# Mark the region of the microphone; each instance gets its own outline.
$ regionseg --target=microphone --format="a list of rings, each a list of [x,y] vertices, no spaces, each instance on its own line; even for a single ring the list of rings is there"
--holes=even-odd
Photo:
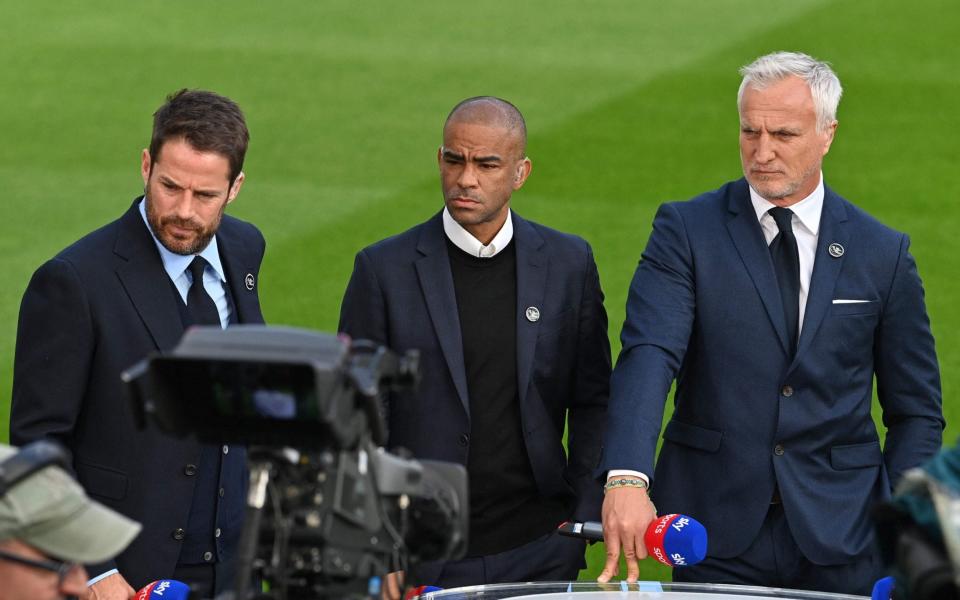
[[[887,576],[876,581],[872,590],[871,600],[891,600],[893,597],[896,582],[894,576]]]
[[[703,560],[706,555],[707,541],[707,533],[703,525],[691,517],[678,514],[668,514],[654,519],[648,526],[644,536],[644,544],[649,555],[667,566],[676,567],[690,566]],[[603,533],[602,524],[597,522],[563,522],[558,529],[559,534],[594,541],[603,541]]]
[[[176,580],[164,579],[151,582],[139,590],[134,597],[135,600],[187,600],[190,596],[190,587],[186,584]]]
[[[417,587],[409,589],[405,595],[403,600],[413,600],[421,597],[428,593],[440,591],[444,589],[438,587],[426,585],[422,585]]]

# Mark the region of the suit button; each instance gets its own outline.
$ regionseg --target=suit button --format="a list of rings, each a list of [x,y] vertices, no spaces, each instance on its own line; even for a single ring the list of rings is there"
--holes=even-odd
[[[774,453],[778,456],[782,456],[785,452],[783,446],[779,444],[777,444],[774,449]]]
[[[211,552],[208,551],[203,554],[203,559],[208,562],[212,560],[213,556]]]
[[[215,534],[215,538],[219,538],[221,535],[221,530],[220,528],[216,528],[214,534]]]
[[[218,493],[219,497],[224,497],[225,491],[223,487],[219,488]]]
[[[196,474],[197,468],[195,465],[191,464],[187,464],[184,468],[184,474],[188,476],[192,476]]]
[[[228,454],[229,450],[229,446],[228,445],[224,445],[223,444],[222,449],[223,454]]]
[[[785,397],[790,397],[794,394],[794,389],[790,386],[788,385],[784,385],[781,390],[781,394]]]
[[[459,443],[461,446],[465,446],[468,444],[469,440],[469,435],[464,433],[459,436]]]
[[[176,540],[183,540],[185,536],[185,530],[181,528],[176,528],[172,533],[172,537]]]

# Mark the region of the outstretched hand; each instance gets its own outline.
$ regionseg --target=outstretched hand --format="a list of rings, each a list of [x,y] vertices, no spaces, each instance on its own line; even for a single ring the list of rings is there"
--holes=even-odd
[[[649,523],[656,518],[656,510],[645,489],[633,487],[620,487],[607,490],[602,507],[602,521],[606,554],[606,563],[597,581],[604,584],[619,573],[619,560],[621,551],[625,559],[627,570],[627,582],[636,582],[639,575],[638,560],[646,558],[647,553],[644,541],[644,535]]]

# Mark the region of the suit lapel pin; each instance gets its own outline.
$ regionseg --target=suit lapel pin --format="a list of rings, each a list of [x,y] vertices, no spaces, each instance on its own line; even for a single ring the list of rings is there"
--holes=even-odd
[[[539,321],[540,316],[540,312],[537,307],[531,306],[526,309],[525,313],[526,319],[532,323]]]
[[[245,282],[246,289],[252,291],[255,286],[255,279],[253,274],[247,273],[244,280]]]
[[[835,242],[828,245],[828,252],[832,257],[837,258],[842,257],[845,251],[844,247],[840,244]]]

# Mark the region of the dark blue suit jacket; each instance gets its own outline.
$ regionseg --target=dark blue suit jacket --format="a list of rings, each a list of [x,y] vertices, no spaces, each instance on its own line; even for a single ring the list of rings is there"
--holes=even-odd
[[[194,438],[176,439],[149,427],[145,432],[135,428],[126,396],[121,387],[120,373],[151,353],[173,349],[184,332],[173,289],[153,240],[139,212],[137,199],[121,218],[89,234],[40,267],[33,275],[22,300],[17,336],[11,419],[11,442],[20,445],[42,437],[54,438],[72,449],[76,475],[90,496],[143,524],[142,532],[114,563],[135,590],[153,580],[172,576],[182,543],[171,535],[176,528],[186,528],[196,478],[185,474],[185,465],[199,463],[200,445]],[[248,289],[244,281],[248,273],[256,278],[264,251],[264,239],[254,226],[225,215],[217,233],[218,246],[240,323],[263,323],[256,288]],[[94,566],[90,571],[112,569],[112,564]]]
[[[525,220],[513,213],[517,268],[517,365],[521,416],[527,451],[540,493],[545,497],[566,498],[576,518],[598,520],[603,490],[591,474],[598,462],[609,387],[610,357],[606,318],[597,270],[589,245],[581,239]],[[457,306],[441,213],[400,235],[382,241],[359,252],[341,309],[340,330],[358,339],[371,339],[399,351],[420,349],[422,381],[417,392],[391,396],[387,410],[390,447],[407,447],[416,457],[467,464],[470,411]],[[538,307],[541,317],[534,323],[525,318],[526,307]],[[565,455],[562,440],[569,415],[569,453]]]
[[[662,205],[630,289],[622,337],[623,349],[613,375],[608,435],[601,471],[619,467],[653,474],[652,496],[661,512],[684,512],[702,521],[709,532],[709,555],[726,559],[746,550],[762,523],[777,482],[792,535],[807,558],[817,564],[840,564],[865,551],[872,538],[870,506],[889,495],[892,481],[939,450],[943,425],[939,372],[920,281],[906,235],[892,231],[826,187],[813,273],[796,357],[789,361],[785,321],[771,257],[750,200],[747,182],[743,178],[689,201]],[[675,412],[663,431],[663,446],[654,472],[654,462],[666,395],[676,378]],[[870,411],[874,377],[887,431],[883,450]],[[833,257],[827,248],[835,242],[844,248],[843,256]],[[838,303],[834,300],[867,300],[860,303]]]

